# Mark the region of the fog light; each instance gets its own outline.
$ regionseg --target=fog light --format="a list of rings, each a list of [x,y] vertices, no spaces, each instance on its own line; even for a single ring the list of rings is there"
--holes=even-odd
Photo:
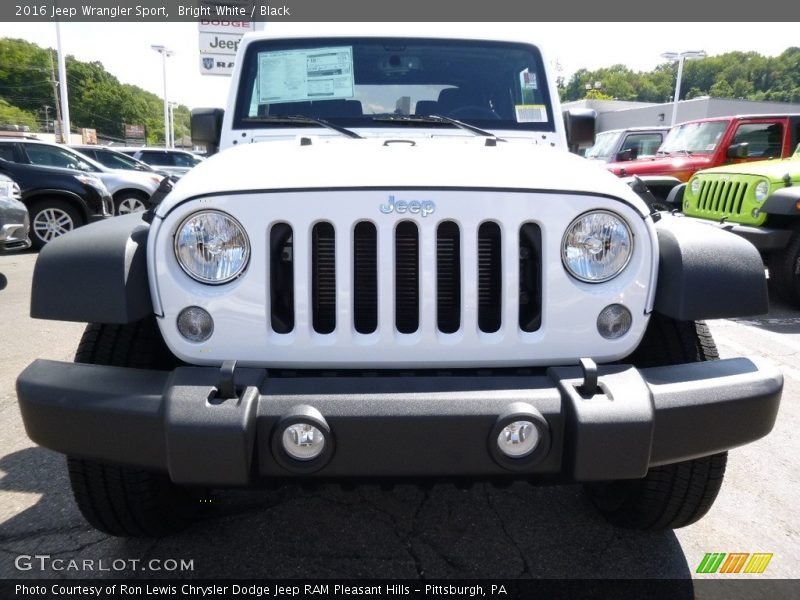
[[[625,306],[618,304],[613,304],[604,308],[600,313],[597,319],[597,329],[601,336],[607,339],[616,339],[625,335],[629,330],[632,324],[632,317],[630,312]]]
[[[325,436],[321,430],[309,423],[300,422],[286,427],[281,438],[282,447],[287,454],[292,458],[302,461],[307,461],[315,459],[322,453],[325,448],[326,443]]]
[[[211,316],[205,309],[195,306],[184,308],[180,313],[177,320],[177,327],[180,334],[186,339],[192,342],[203,342],[210,338],[214,329],[214,324]]]
[[[501,429],[497,439],[497,444],[500,451],[507,456],[513,458],[518,458],[526,456],[532,453],[539,443],[540,437],[538,429],[532,422],[521,420],[510,423]]]

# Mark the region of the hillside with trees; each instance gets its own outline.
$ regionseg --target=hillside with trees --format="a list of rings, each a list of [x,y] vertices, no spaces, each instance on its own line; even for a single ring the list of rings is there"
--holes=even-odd
[[[82,62],[67,54],[66,61],[69,99],[70,119],[73,127],[95,129],[98,133],[113,139],[124,139],[124,124],[141,124],[146,126],[148,144],[164,143],[163,99],[137,86],[122,83],[113,75],[106,71],[101,62]],[[53,83],[58,77],[56,52],[22,40],[1,38],[0,46],[0,125],[20,125],[30,127],[31,131],[51,130],[56,117],[56,88]],[[175,134],[176,139],[189,134],[190,109],[181,105],[174,108]]]
[[[122,83],[98,62],[83,62],[67,55],[66,62],[72,127],[88,127],[107,137],[120,139],[124,138],[124,124],[145,124],[149,143],[163,143],[163,101],[159,96],[135,86]],[[685,62],[681,89],[681,100],[704,96],[792,102],[800,102],[800,47],[790,47],[777,57],[766,57],[754,52],[733,52]],[[56,87],[55,51],[21,40],[2,38],[0,45],[0,126],[11,124],[27,126],[33,131],[43,131],[55,121]],[[563,102],[588,98],[657,102],[669,102],[674,92],[677,64],[665,62],[649,72],[636,72],[621,64],[591,71],[584,68],[576,72],[568,80],[559,79],[559,91]],[[184,106],[177,106],[174,112],[176,139],[189,134],[190,110]]]
[[[733,52],[684,62],[680,99],[689,99],[701,96],[791,102],[800,102],[800,47],[790,47],[777,57],[766,57],[754,52]],[[591,71],[582,68],[566,81],[559,81],[559,89],[562,101],[571,101],[585,98],[612,99],[661,103],[671,101],[674,93],[677,70],[677,63],[663,63],[650,72],[635,72],[622,64]]]

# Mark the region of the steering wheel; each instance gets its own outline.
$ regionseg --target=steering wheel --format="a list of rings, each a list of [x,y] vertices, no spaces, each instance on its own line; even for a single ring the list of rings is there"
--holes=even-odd
[[[493,110],[482,106],[474,105],[467,105],[465,106],[458,107],[448,112],[448,116],[455,119],[488,119],[499,120],[501,117]]]

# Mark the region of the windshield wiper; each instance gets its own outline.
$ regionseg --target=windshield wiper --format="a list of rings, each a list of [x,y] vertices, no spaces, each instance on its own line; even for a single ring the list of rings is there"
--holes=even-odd
[[[506,141],[492,133],[483,129],[468,124],[458,120],[447,117],[436,115],[423,116],[409,115],[382,115],[374,116],[372,121],[380,121],[406,123],[424,123],[449,124],[473,133],[478,136],[490,137],[502,141]]]
[[[351,130],[339,126],[322,119],[300,115],[264,115],[266,116],[246,117],[242,120],[245,122],[274,124],[289,123],[314,124],[324,127],[337,132],[350,138],[359,139],[363,139],[362,136]]]

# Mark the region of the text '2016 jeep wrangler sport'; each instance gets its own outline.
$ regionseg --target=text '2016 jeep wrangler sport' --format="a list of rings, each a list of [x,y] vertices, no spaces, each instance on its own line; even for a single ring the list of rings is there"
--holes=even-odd
[[[763,265],[753,246],[732,234],[648,213],[640,197],[613,175],[566,151],[567,141],[581,141],[581,116],[562,118],[553,80],[537,47],[523,42],[385,37],[281,38],[259,34],[243,38],[227,111],[196,110],[194,137],[223,150],[189,172],[149,214],[126,216],[73,233],[48,245],[37,260],[32,300],[34,317],[89,322],[74,364],[37,360],[19,376],[18,396],[27,432],[34,441],[67,455],[75,499],[92,526],[115,535],[157,535],[183,524],[195,490],[218,486],[247,486],[263,480],[518,478],[546,482],[585,482],[593,502],[613,523],[644,529],[680,527],[703,516],[720,487],[728,449],[758,439],[773,428],[783,381],[774,368],[746,358],[720,360],[702,319],[761,313],[767,308]]]

